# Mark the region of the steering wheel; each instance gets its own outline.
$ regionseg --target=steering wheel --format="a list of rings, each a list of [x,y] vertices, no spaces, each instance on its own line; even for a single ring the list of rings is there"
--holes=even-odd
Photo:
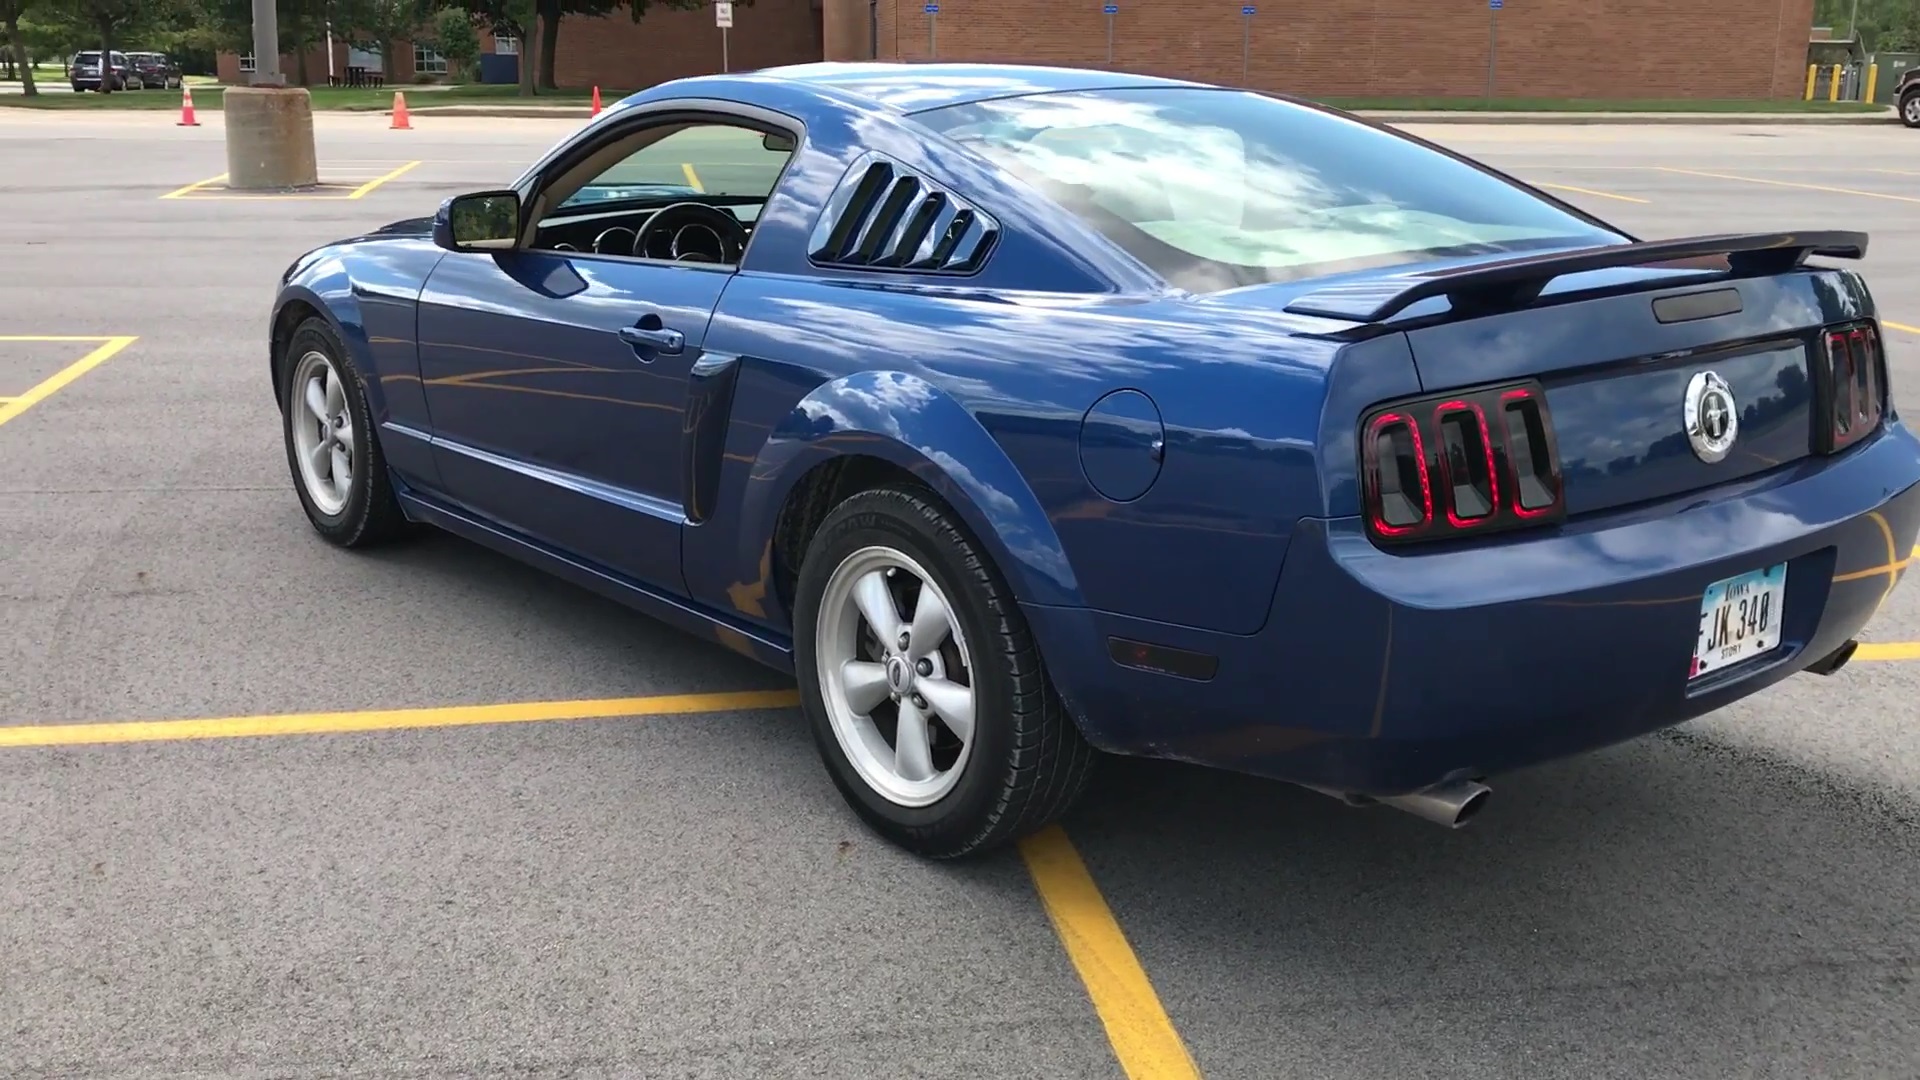
[[[640,230],[631,251],[635,257],[675,261],[726,263],[737,262],[747,242],[749,232],[738,219],[726,211],[699,202],[681,202],[666,206],[655,212]]]

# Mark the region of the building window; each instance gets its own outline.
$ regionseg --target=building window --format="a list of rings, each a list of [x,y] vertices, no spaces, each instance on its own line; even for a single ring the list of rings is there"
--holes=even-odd
[[[496,55],[518,55],[519,49],[517,38],[508,36],[494,38],[494,51]]]
[[[249,73],[256,71],[256,64],[254,55],[250,52],[239,56],[239,65],[238,70],[243,73]]]
[[[434,49],[423,45],[414,45],[414,63],[416,74],[446,74],[448,70],[447,60]]]

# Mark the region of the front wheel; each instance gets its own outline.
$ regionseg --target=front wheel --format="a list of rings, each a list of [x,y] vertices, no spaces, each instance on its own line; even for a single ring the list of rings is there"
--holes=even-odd
[[[947,859],[985,851],[1039,828],[1064,813],[1084,789],[1095,756],[1053,690],[1028,627],[1003,579],[948,512],[923,491],[901,486],[860,493],[832,510],[809,546],[800,570],[795,609],[796,666],[804,708],[835,786],[867,825],[892,842],[925,858]]]
[[[283,382],[280,389],[287,458],[297,492],[311,525],[327,540],[343,547],[356,547],[389,539],[404,532],[407,524],[395,496],[374,428],[363,382],[329,323],[314,316],[296,328],[282,357]]]
[[[1920,89],[1908,93],[1901,99],[1900,110],[1901,118],[1905,125],[1911,128],[1920,128]]]

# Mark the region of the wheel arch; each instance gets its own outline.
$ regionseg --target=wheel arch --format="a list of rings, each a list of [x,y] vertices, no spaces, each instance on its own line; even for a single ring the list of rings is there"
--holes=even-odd
[[[829,382],[803,398],[775,429],[753,464],[751,485],[765,492],[745,508],[742,539],[756,563],[765,555],[781,609],[792,612],[794,585],[806,547],[831,508],[858,492],[892,483],[916,486],[953,513],[1006,579],[1017,601],[1079,607],[1082,601],[1078,584],[1055,530],[1021,473],[983,426],[958,401],[916,375],[870,370]]]

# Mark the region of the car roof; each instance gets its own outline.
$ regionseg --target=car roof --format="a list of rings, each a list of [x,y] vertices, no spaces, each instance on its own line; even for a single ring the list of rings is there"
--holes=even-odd
[[[1156,87],[1210,87],[1203,83],[1112,71],[1010,64],[952,63],[820,62],[763,69],[752,73],[753,77],[814,85],[861,97],[882,107],[908,113],[998,98],[1053,92]]]

